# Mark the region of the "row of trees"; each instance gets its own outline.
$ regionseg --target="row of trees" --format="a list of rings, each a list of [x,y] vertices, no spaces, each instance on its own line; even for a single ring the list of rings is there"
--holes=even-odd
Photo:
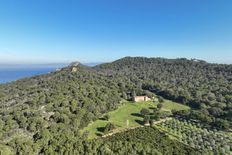
[[[198,123],[184,120],[181,121],[177,119],[173,119],[159,124],[160,127],[173,135],[175,135],[179,140],[188,145],[194,148],[201,149],[199,150],[204,150],[207,152],[214,152],[214,154],[230,154],[232,150],[232,146],[231,141],[232,141],[232,137],[225,133],[219,132],[216,130],[211,130],[206,128],[200,127],[202,126]]]
[[[206,128],[216,128],[220,130],[226,130],[226,131],[230,129],[231,124],[232,123],[227,120],[213,117],[211,115],[205,114],[205,113],[201,111],[191,110],[183,110],[179,111],[173,111],[173,115],[177,117],[181,117],[181,118],[197,120],[201,122]]]

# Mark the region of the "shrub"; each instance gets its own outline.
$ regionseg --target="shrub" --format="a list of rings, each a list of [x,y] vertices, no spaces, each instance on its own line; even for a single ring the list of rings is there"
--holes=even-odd
[[[142,110],[141,108],[140,114],[144,116],[147,115],[151,114],[150,113],[150,111],[148,109],[144,108]]]
[[[104,130],[104,134],[106,134],[113,130],[114,128],[115,130],[115,125],[113,123],[109,123],[105,126]]]

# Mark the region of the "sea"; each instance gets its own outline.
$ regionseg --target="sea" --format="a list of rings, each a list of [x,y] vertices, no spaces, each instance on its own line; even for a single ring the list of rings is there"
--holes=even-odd
[[[57,69],[70,65],[68,64],[39,64],[27,65],[29,64],[24,65],[20,64],[21,65],[13,64],[15,65],[9,64],[11,65],[5,64],[0,64],[0,84],[8,83],[14,81],[24,78],[48,73],[56,70]],[[101,64],[100,62],[98,63],[84,63],[84,65],[88,66],[92,66],[91,67],[96,65]]]
[[[66,66],[68,65],[64,64],[56,64],[54,65],[18,65],[0,65],[0,84],[2,84],[18,80],[23,78],[30,77],[34,76],[48,73],[54,71],[59,68]]]

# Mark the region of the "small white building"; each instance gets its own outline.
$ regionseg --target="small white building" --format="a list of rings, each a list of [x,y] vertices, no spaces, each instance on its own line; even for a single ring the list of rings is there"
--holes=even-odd
[[[138,102],[146,101],[150,101],[152,99],[147,96],[135,96],[133,99],[133,101]]]

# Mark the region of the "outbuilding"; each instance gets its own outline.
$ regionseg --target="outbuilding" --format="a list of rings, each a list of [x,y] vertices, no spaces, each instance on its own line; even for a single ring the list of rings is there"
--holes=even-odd
[[[133,101],[138,102],[146,101],[150,101],[152,99],[147,96],[135,96],[133,99]]]

